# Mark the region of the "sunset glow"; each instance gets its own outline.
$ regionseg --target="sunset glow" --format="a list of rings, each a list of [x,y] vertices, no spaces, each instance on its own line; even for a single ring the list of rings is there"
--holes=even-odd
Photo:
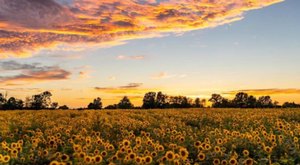
[[[299,1],[282,0],[158,0],[34,0],[0,0],[0,92],[23,99],[28,96],[47,90],[53,92],[53,99],[61,105],[66,104],[73,108],[86,106],[94,97],[101,97],[105,105],[116,103],[124,96],[128,96],[135,105],[141,105],[143,95],[149,91],[161,91],[169,95],[183,95],[193,98],[198,97],[208,99],[212,93],[218,93],[231,98],[238,92],[246,92],[255,96],[268,95],[281,103],[288,101],[294,101],[300,103],[300,44]]]

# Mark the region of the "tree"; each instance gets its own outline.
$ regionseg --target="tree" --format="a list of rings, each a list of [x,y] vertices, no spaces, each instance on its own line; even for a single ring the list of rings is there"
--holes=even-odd
[[[6,100],[2,93],[0,93],[0,109],[5,109],[3,107],[6,102]]]
[[[273,108],[274,106],[272,100],[270,96],[263,96],[259,97],[259,98],[257,102],[258,106],[258,107],[263,108]]]
[[[194,102],[194,107],[199,108],[201,107],[201,102],[200,98],[197,97]]]
[[[201,106],[204,107],[206,106],[206,99],[202,99],[201,102]]]
[[[239,94],[238,92],[232,102],[234,107],[239,108],[247,108],[248,96],[248,94],[243,92],[239,92]]]
[[[156,103],[155,101],[156,107],[156,108],[160,108],[161,109],[166,107],[167,102],[166,101],[168,97],[168,96],[164,94],[160,91],[157,93],[156,99]]]
[[[109,105],[104,108],[106,109],[117,109],[118,107],[118,105],[116,104],[112,104],[114,105]]]
[[[220,108],[231,107],[230,102],[228,99],[224,98],[219,94],[212,94],[212,96],[209,100],[211,103],[212,101],[212,107],[216,108]]]
[[[56,108],[57,110],[58,104],[57,102],[53,102],[51,105],[51,109],[55,110]]]
[[[120,101],[118,104],[118,108],[123,109],[132,109],[134,107],[133,104],[132,104],[127,96],[124,96]]]
[[[156,99],[155,101],[156,93],[154,92],[149,92],[145,94],[143,99],[143,103],[142,107],[146,109],[151,109],[156,108]]]
[[[282,106],[282,108],[300,108],[300,104],[297,104],[293,102],[289,103],[291,102],[285,102]]]
[[[22,109],[23,107],[23,101],[21,100],[19,100],[13,97],[10,97],[7,101],[3,106],[3,109],[11,110]]]
[[[60,106],[58,109],[64,110],[68,110],[70,108],[66,105],[62,105],[64,106]]]
[[[88,109],[102,109],[102,102],[100,97],[98,97],[92,101],[94,102],[92,104],[91,102],[88,106]]]
[[[42,93],[37,95],[33,95],[31,101],[31,108],[36,110],[45,109],[49,108],[51,103],[51,96],[52,96],[51,92],[47,91],[46,91]]]
[[[250,108],[256,108],[257,106],[257,99],[253,96],[251,94],[248,98],[247,103],[247,107]]]
[[[169,97],[169,108],[188,108],[192,107],[192,99],[189,98],[184,96],[173,96]]]

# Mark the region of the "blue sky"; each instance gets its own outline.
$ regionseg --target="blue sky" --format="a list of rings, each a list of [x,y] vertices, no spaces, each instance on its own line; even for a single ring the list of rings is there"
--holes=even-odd
[[[39,63],[44,66],[57,66],[71,73],[68,79],[30,84],[23,83],[19,88],[35,88],[41,90],[51,90],[58,95],[55,99],[63,99],[63,103],[74,105],[84,104],[94,97],[101,96],[107,99],[107,103],[115,102],[122,94],[136,97],[135,103],[139,104],[141,95],[138,91],[152,90],[156,91],[161,90],[169,94],[180,94],[192,97],[201,97],[208,98],[211,93],[223,93],[234,91],[253,89],[253,94],[258,95],[266,94],[255,90],[268,90],[278,100],[282,102],[288,100],[300,102],[299,90],[300,78],[300,67],[299,62],[300,44],[299,35],[300,23],[299,19],[300,13],[298,8],[300,2],[295,0],[288,0],[256,10],[245,11],[242,15],[244,19],[222,25],[196,30],[189,30],[185,32],[172,32],[164,33],[159,37],[128,40],[114,46],[110,44],[106,47],[92,46],[87,48],[84,41],[79,46],[69,47],[60,44],[54,48],[31,52],[30,57],[22,58],[14,57],[2,59],[3,62],[12,60],[22,63]],[[95,91],[94,87],[109,88],[117,88],[132,83],[140,83],[134,91],[129,90],[120,92]],[[22,93],[11,90],[18,87],[7,86],[13,95],[19,95],[23,97],[32,93],[33,91],[23,90],[26,91]],[[71,97],[67,99],[63,97],[80,92],[82,96]],[[275,88],[281,92],[272,93]],[[295,91],[286,93],[290,88]],[[75,99],[80,99],[77,104]]]

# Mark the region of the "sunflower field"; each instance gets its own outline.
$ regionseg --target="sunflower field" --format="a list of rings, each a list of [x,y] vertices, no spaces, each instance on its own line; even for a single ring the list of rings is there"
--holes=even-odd
[[[40,164],[61,165],[76,164],[80,165],[93,164],[163,164],[167,165],[196,164],[232,165],[239,164],[285,164],[289,165],[300,164],[300,109],[188,109],[166,110],[117,110],[81,111],[71,110],[17,111],[0,111],[0,164]]]

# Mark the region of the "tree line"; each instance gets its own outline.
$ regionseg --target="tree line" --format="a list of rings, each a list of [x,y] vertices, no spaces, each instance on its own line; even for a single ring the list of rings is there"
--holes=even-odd
[[[178,108],[202,108],[206,106],[207,100],[198,98],[193,99],[185,96],[171,96],[164,94],[161,92],[146,92],[143,98],[143,103],[141,107],[135,107],[130,101],[129,97],[125,96],[116,104],[109,105],[103,108],[102,99],[99,97],[96,98],[84,108],[78,108],[79,110],[88,109],[96,109],[94,110],[103,109],[155,109]],[[277,101],[273,101],[270,96],[262,96],[258,98],[243,92],[238,92],[232,100],[228,99],[224,97],[219,94],[212,94],[211,98],[208,101],[212,103],[211,107],[216,108],[300,108],[300,104],[297,104],[293,102],[286,102],[280,106]],[[0,110],[20,110],[24,109],[30,110],[53,109],[51,110],[60,109],[69,109],[67,105],[59,106],[57,102],[52,102],[51,99],[52,95],[50,91],[46,91],[39,94],[32,95],[31,97],[27,97],[24,101],[20,99],[17,99],[14,97],[7,98],[7,96],[0,93]]]
[[[15,97],[9,97],[7,100],[6,96],[1,93],[0,94],[0,110],[21,110],[23,109],[28,110],[32,110],[51,109],[69,109],[68,106],[64,105],[63,106],[59,106],[57,102],[53,102],[51,101],[52,93],[48,91],[46,91],[39,94],[32,95],[31,97],[26,97],[24,101],[20,99],[16,99]]]

